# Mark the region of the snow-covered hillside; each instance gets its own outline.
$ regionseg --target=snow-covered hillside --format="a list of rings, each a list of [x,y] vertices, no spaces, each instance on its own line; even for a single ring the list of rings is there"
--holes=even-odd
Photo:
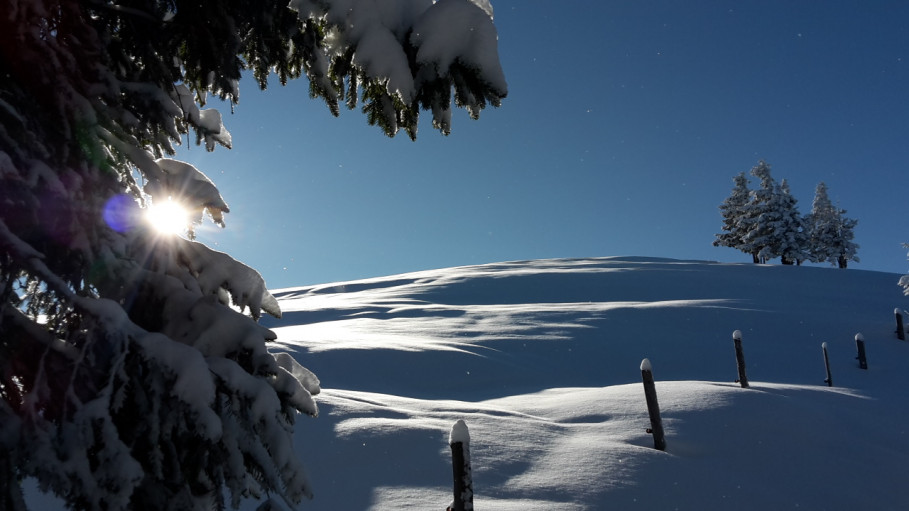
[[[321,377],[320,418],[298,420],[295,445],[309,470],[316,497],[302,510],[443,510],[451,502],[452,477],[448,436],[453,423],[463,418],[470,430],[476,508],[484,511],[571,510],[781,510],[909,510],[906,462],[909,458],[909,342],[896,340],[893,308],[908,305],[894,274],[829,268],[766,266],[624,257],[514,262],[420,272],[384,278],[276,291],[284,319],[266,321],[280,337],[273,350],[290,352]],[[652,361],[667,443],[665,452],[654,449],[639,368],[644,357]],[[738,386],[732,331],[742,330],[750,389]],[[854,335],[860,331],[865,337],[869,369],[858,368]],[[834,388],[826,387],[821,343],[828,343]],[[53,509],[57,502],[31,491],[32,509]]]
[[[384,278],[276,291],[285,316],[268,324],[279,334],[279,349],[290,351],[322,378],[321,417],[299,420],[296,439],[317,495],[304,510],[444,509],[451,499],[449,428],[460,418],[470,427],[476,507],[483,510],[714,509],[909,509],[909,486],[905,485],[905,462],[909,457],[909,344],[895,339],[893,310],[906,304],[894,274],[809,267],[762,266],[624,257],[514,262],[420,272]],[[668,445],[666,452],[654,451],[639,370],[643,357],[652,360]],[[741,329],[751,389],[738,387],[732,333]],[[866,339],[869,370],[858,368],[854,335],[861,331]],[[821,342],[828,342],[834,387],[826,387]]]

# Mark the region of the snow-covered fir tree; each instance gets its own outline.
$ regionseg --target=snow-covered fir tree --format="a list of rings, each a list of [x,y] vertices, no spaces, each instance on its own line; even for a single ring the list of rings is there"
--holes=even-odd
[[[775,198],[775,204],[779,217],[776,227],[776,236],[773,243],[772,251],[781,258],[782,264],[800,264],[810,258],[809,237],[806,225],[799,211],[797,199],[792,195],[787,181],[783,179],[780,183]]]
[[[752,255],[753,262],[761,264],[779,256],[783,264],[798,264],[809,258],[807,232],[802,218],[797,207],[797,200],[792,196],[785,180],[778,184],[771,175],[769,164],[762,160],[751,170],[751,174],[760,180],[759,188],[750,191],[744,173],[735,176],[732,194],[721,204],[720,209],[724,219],[723,224],[724,233],[718,235],[713,245],[732,247]]]
[[[830,203],[825,183],[818,184],[811,214],[803,218],[798,208],[798,201],[791,193],[788,183],[785,179],[778,183],[771,176],[769,164],[762,160],[750,172],[761,182],[758,189],[748,190],[748,182],[743,172],[734,177],[734,187],[730,196],[720,205],[724,232],[716,235],[714,246],[723,246],[735,248],[751,255],[755,263],[764,263],[779,256],[783,264],[800,264],[807,260],[814,262],[829,262],[845,269],[850,261],[858,261],[857,251],[858,245],[852,242],[857,221],[845,217],[846,211]],[[909,285],[909,277],[900,282]]]
[[[336,115],[340,104],[361,105],[369,121],[391,136],[402,129],[415,138],[419,111],[430,110],[434,127],[448,134],[452,100],[476,118],[486,105],[499,105],[507,90],[498,60],[491,8],[485,0],[385,0],[378,2],[312,0],[240,2],[231,0],[8,0],[0,17],[0,509],[25,510],[20,483],[30,476],[78,510],[222,509],[246,497],[274,498],[293,507],[312,492],[290,443],[297,413],[317,415],[318,379],[288,355],[270,353],[265,346],[276,335],[256,322],[262,313],[280,315],[279,306],[256,271],[193,240],[156,233],[141,220],[148,203],[174,201],[222,226],[229,208],[214,184],[196,167],[168,158],[181,138],[191,132],[209,149],[232,144],[218,111],[203,108],[209,93],[236,103],[241,72],[251,71],[263,89],[272,73],[282,82],[305,75],[312,95],[322,98]]]
[[[749,200],[740,222],[742,231],[741,242],[737,248],[743,252],[751,254],[754,263],[763,263],[769,260],[770,253],[767,249],[770,245],[773,238],[773,231],[771,223],[775,218],[773,211],[773,203],[778,185],[771,175],[770,170],[770,165],[762,160],[751,169],[750,173],[759,180],[759,188],[751,191]]]
[[[841,268],[847,268],[848,262],[852,261],[859,262],[857,252],[859,245],[853,242],[856,220],[845,217],[846,210],[833,205],[829,198],[827,188],[823,181],[817,185],[811,213],[807,217],[807,222],[810,241],[810,252],[811,260],[818,263],[829,262]]]
[[[750,191],[748,185],[748,180],[743,171],[733,178],[734,186],[730,195],[719,207],[723,218],[722,233],[717,234],[713,244],[715,246],[727,247],[739,249],[743,242],[743,238],[746,232],[742,221],[746,214],[746,209],[750,200]]]
[[[904,290],[905,295],[909,296],[909,274],[902,276],[898,282],[898,283]],[[909,243],[904,243],[903,246],[905,248],[909,248]]]

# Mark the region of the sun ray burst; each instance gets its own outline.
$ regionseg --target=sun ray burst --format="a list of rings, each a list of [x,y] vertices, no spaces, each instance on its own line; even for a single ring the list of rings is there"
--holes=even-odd
[[[177,235],[185,233],[188,229],[190,225],[190,215],[188,210],[181,204],[171,199],[157,203],[151,204],[147,210],[146,216],[146,220],[154,229],[163,234],[168,234]]]

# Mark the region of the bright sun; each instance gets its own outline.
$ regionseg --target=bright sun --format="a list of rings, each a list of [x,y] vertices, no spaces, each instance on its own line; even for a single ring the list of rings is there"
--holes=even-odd
[[[180,204],[172,200],[167,200],[157,204],[152,204],[147,211],[146,218],[152,227],[158,231],[165,234],[180,234],[185,232],[190,222],[189,212]]]

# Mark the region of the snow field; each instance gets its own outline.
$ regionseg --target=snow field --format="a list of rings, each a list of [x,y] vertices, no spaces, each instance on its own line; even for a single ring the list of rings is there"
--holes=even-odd
[[[304,460],[315,495],[301,510],[442,510],[452,501],[451,429],[461,419],[469,429],[475,508],[491,511],[641,509],[722,509],[901,510],[909,508],[909,488],[905,484],[905,460],[909,458],[909,344],[895,339],[893,308],[907,304],[894,274],[848,270],[620,257],[516,262],[428,271],[377,279],[274,291],[284,317],[261,320],[279,336],[273,351],[287,353],[317,375],[319,418],[298,418],[292,450]],[[668,449],[654,450],[640,370],[644,358],[651,361]],[[732,334],[740,329],[751,387],[745,390],[735,383],[736,371]],[[29,490],[32,509],[61,509],[60,502]],[[857,367],[855,337],[860,331],[866,343],[868,370]],[[821,343],[827,343],[834,387],[826,387]],[[254,510],[259,503],[248,501],[240,509]],[[281,355],[282,366],[296,367]]]
[[[269,321],[283,347],[322,379],[319,419],[298,421],[295,443],[309,469],[316,496],[304,509],[443,509],[451,501],[450,429],[463,419],[470,431],[475,503],[478,509],[904,509],[909,501],[909,492],[902,483],[901,464],[909,454],[906,402],[900,391],[909,383],[909,346],[894,339],[891,309],[904,301],[895,275],[851,270],[726,264],[637,258],[604,258],[521,262],[430,271],[385,278],[275,292],[285,319]],[[643,358],[651,359],[667,442],[666,452],[654,451],[639,370]],[[741,329],[751,389],[737,386],[731,331]],[[869,370],[858,369],[853,336],[860,330],[868,340]],[[828,343],[835,387],[827,388],[820,343]]]

